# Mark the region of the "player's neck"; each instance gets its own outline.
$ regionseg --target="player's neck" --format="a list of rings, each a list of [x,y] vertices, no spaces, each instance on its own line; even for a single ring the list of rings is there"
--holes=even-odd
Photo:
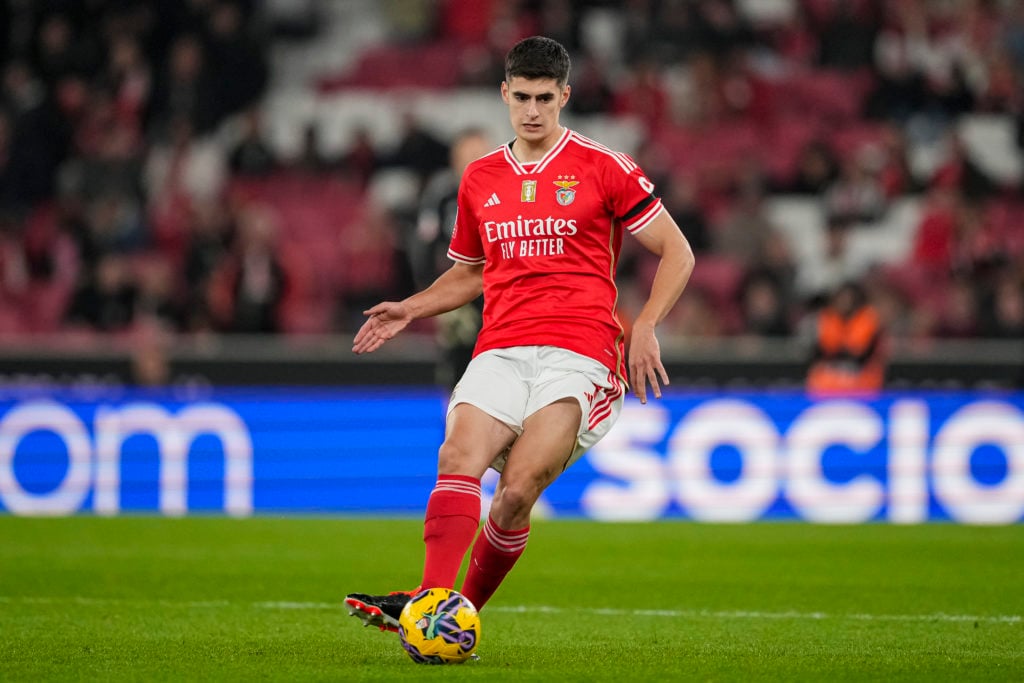
[[[517,136],[514,140],[511,147],[512,152],[516,159],[521,163],[530,163],[540,161],[544,156],[558,141],[562,137],[564,130],[563,126],[558,126],[553,133],[539,141],[535,142],[528,142]]]

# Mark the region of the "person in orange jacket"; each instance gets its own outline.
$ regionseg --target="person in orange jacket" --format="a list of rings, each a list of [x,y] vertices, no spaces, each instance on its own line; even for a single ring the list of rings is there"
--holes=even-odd
[[[869,393],[882,390],[886,367],[883,331],[878,313],[870,303],[863,288],[858,283],[846,283],[838,288],[818,316],[814,349],[807,375],[806,386],[808,392],[815,394]]]

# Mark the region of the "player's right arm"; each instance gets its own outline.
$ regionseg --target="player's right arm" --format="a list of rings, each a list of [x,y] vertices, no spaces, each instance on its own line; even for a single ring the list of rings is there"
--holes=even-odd
[[[412,320],[430,317],[456,309],[476,299],[482,293],[482,281],[483,265],[474,265],[456,262],[427,288],[399,302],[383,302],[363,312],[368,317],[353,339],[353,352],[360,354],[374,351],[405,328]]]

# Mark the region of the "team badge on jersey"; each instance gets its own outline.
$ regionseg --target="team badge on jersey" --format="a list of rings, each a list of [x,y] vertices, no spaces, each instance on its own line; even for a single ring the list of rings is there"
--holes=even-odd
[[[537,180],[525,180],[522,182],[521,195],[521,202],[525,202],[534,203],[536,200],[536,194]]]
[[[573,188],[580,183],[575,180],[575,176],[559,176],[560,179],[552,182],[559,188],[556,192],[556,200],[562,206],[567,206],[574,201],[576,192]]]

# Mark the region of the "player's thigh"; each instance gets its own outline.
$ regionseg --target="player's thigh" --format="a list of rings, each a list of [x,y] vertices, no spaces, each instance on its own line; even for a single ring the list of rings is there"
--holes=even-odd
[[[511,445],[516,438],[516,432],[508,425],[469,403],[460,403],[450,410],[447,419],[445,440],[439,451],[438,464],[438,474],[462,474],[481,477],[491,462]]]
[[[514,488],[523,495],[528,495],[531,491],[538,496],[565,468],[574,451],[582,418],[582,410],[578,401],[570,396],[555,401],[535,412],[525,420],[523,432],[512,446],[499,483],[499,490],[508,487]]]

